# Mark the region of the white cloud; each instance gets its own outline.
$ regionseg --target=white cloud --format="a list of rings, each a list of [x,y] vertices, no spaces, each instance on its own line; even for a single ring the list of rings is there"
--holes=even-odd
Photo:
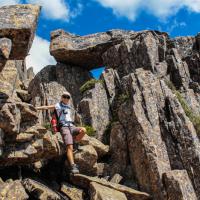
[[[0,0],[0,6],[11,5],[19,4],[20,2],[20,0]]]
[[[121,16],[124,16],[133,21],[135,20],[138,15],[141,11],[149,13],[161,19],[165,19],[170,16],[175,15],[180,9],[185,8],[191,11],[196,12],[200,12],[200,0],[149,0],[145,0],[147,1],[141,0],[94,0],[98,2],[102,5],[102,6],[113,9],[114,14]]]
[[[174,29],[178,28],[182,28],[187,26],[187,25],[184,21],[178,22],[175,18],[170,24],[169,28],[168,26],[167,28],[167,32],[172,33]]]
[[[100,3],[105,7],[110,8],[112,8],[114,13],[117,15],[121,16],[125,16],[129,18],[131,20],[135,20],[137,12],[138,12],[140,5],[143,1],[139,0],[94,0]]]
[[[35,73],[39,72],[42,68],[48,65],[55,64],[56,64],[56,62],[54,58],[50,55],[49,51],[49,47],[50,43],[49,41],[42,38],[36,35],[34,39],[33,44],[31,48],[29,53],[30,55],[26,57],[26,62],[27,68],[29,67],[33,67]]]
[[[70,17],[73,18],[74,18],[81,14],[83,9],[83,5],[80,3],[78,3],[77,6],[78,7],[76,7],[72,10],[70,12]]]
[[[64,0],[50,0],[52,1],[44,0],[26,0],[26,2],[33,4],[38,4],[42,6],[42,11],[45,17],[47,18],[54,19],[69,20],[70,14],[69,6],[68,6]]]

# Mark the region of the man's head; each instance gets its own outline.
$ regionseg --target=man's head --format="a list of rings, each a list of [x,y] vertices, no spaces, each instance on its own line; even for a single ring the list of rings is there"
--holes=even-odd
[[[68,104],[71,97],[70,93],[68,92],[63,92],[63,94],[61,96],[61,100],[64,104]]]

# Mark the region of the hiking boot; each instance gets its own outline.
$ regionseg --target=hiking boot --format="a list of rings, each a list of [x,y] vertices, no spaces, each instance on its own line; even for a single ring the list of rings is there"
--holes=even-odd
[[[79,170],[77,165],[75,164],[74,163],[71,167],[71,171],[69,171],[73,174],[79,174]]]

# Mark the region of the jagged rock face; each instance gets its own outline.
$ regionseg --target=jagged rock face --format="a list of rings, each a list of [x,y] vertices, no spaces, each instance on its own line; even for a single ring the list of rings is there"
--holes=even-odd
[[[106,51],[102,55],[104,66],[107,66],[107,68],[112,68],[117,69],[120,77],[129,74],[130,72],[134,72],[135,69],[143,67],[143,68],[162,75],[166,75],[167,67],[165,62],[166,50],[166,42],[168,37],[167,34],[158,32],[148,31],[141,32],[137,32],[130,38],[123,40],[120,44],[114,45]]]
[[[24,60],[31,46],[33,39],[40,7],[36,5],[18,5],[14,6],[0,7],[0,58],[5,60],[4,66],[0,70],[0,130],[1,134],[0,139],[1,152],[0,163],[1,167],[3,166],[19,164],[20,165],[33,163],[46,157],[47,159],[63,154],[62,145],[62,141],[60,145],[57,136],[52,137],[52,134],[38,124],[38,115],[36,110],[32,105],[27,103],[30,101],[30,97],[26,90],[25,83],[27,78],[26,69]]]
[[[110,119],[109,103],[108,103],[106,91],[101,82],[99,83],[95,83],[95,87],[90,90],[84,92],[83,97],[80,102],[78,106],[78,111],[81,116],[82,116],[82,120],[84,124],[90,125],[95,129],[96,133],[96,137],[100,140],[102,140],[102,138],[104,131],[105,131]]]
[[[192,185],[187,173],[185,170],[174,170],[172,171],[166,172],[164,175],[164,181],[167,188],[168,199],[177,200],[185,200],[189,199],[193,200],[197,200],[197,198],[195,194],[195,192]]]
[[[103,33],[94,34],[86,36],[80,37],[82,36],[75,35],[65,32],[62,30],[57,30],[51,33],[51,40],[50,51],[51,55],[55,57],[58,62],[66,63],[81,67],[88,70],[96,68],[103,65],[103,61],[101,57],[102,53],[107,49],[115,44],[121,43],[124,38],[129,38],[135,32],[131,31],[126,31],[118,30],[110,31]]]
[[[142,69],[137,69],[136,72],[129,75],[123,79],[124,90],[126,90],[129,95],[130,99],[120,106],[118,115],[120,121],[123,125],[127,134],[127,140],[129,151],[130,158],[132,166],[140,185],[144,191],[152,193],[155,198],[160,199],[164,199],[164,192],[162,182],[162,174],[166,171],[170,170],[170,164],[167,152],[166,146],[162,138],[160,127],[159,117],[158,110],[163,108],[164,104],[164,100],[162,94],[162,90],[159,81],[150,71],[146,71]]]
[[[128,156],[127,139],[127,135],[123,128],[123,127],[119,122],[115,122],[112,126],[112,129],[110,135],[110,149],[112,164],[111,164],[112,166],[110,170],[111,170],[111,174],[114,175],[115,173],[119,173],[124,175],[128,164]],[[120,159],[120,163],[119,161]]]

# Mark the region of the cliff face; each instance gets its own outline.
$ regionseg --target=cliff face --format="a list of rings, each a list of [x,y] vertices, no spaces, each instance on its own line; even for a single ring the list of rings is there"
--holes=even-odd
[[[16,199],[26,199],[31,198],[42,199],[87,199],[96,200],[103,199],[123,200],[141,199],[168,200],[172,199],[183,200],[195,200],[200,199],[200,99],[200,36],[171,38],[165,33],[154,31],[143,31],[139,32],[118,30],[84,36],[73,35],[60,30],[52,31],[51,38],[50,52],[58,62],[55,66],[46,66],[30,81],[31,72],[27,74],[24,60],[32,43],[40,7],[31,5],[20,5],[0,8],[0,71],[0,157],[1,175],[0,196],[4,198],[14,194]],[[68,162],[64,163],[62,158],[65,152],[60,134],[54,135],[44,127],[50,117],[50,112],[36,112],[35,106],[57,103],[63,91],[69,91],[73,96],[72,106],[77,110],[76,121],[77,125],[89,127],[88,132],[95,132],[94,136],[85,136],[81,142],[81,150],[75,153],[75,159],[79,166],[81,174],[69,177],[67,171]],[[98,81],[93,80],[89,70],[105,65],[105,69]],[[19,176],[13,175],[10,171],[18,172]],[[19,165],[19,170],[13,168]],[[10,178],[14,180],[5,180]]]

